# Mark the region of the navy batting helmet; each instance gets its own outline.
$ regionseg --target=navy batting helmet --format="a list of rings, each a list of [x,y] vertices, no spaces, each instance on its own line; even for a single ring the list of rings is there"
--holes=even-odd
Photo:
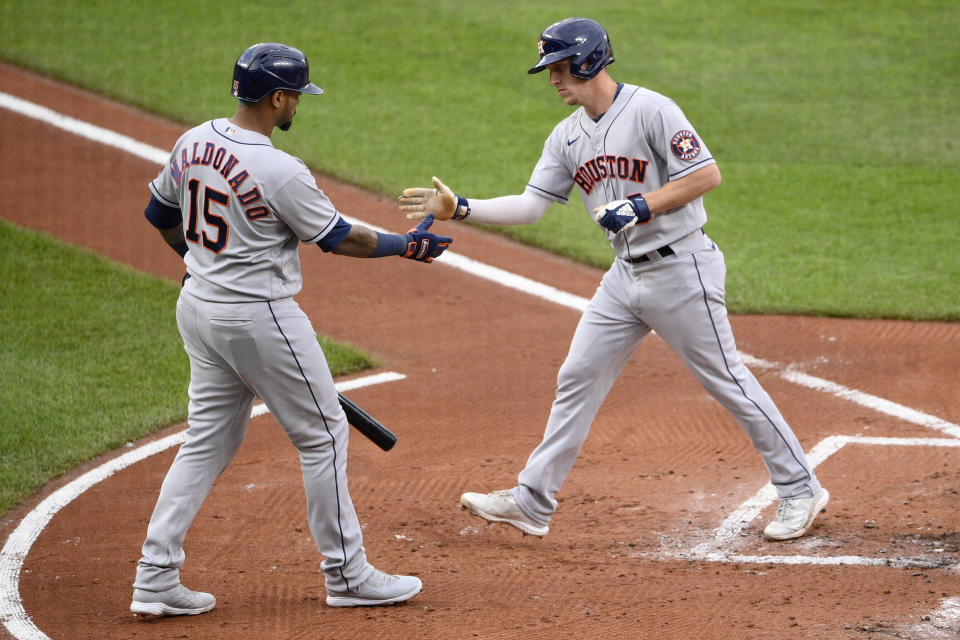
[[[548,26],[542,33],[538,43],[540,58],[536,65],[529,69],[528,73],[533,74],[541,71],[548,65],[571,57],[570,71],[572,76],[583,79],[593,78],[605,67],[615,61],[607,32],[599,23],[587,18],[569,18]]]
[[[322,89],[309,81],[309,66],[306,56],[298,49],[279,43],[260,43],[252,46],[242,53],[236,62],[233,75],[232,96],[246,102],[257,102],[273,91],[280,89],[318,95],[323,93]]]

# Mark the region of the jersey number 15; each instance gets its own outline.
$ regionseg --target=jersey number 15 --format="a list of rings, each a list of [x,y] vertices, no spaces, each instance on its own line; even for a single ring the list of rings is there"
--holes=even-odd
[[[226,246],[229,233],[229,226],[224,218],[211,211],[211,203],[225,207],[229,206],[229,195],[215,190],[208,186],[203,189],[203,219],[210,232],[205,228],[198,234],[199,203],[200,181],[192,178],[188,183],[188,188],[190,192],[190,204],[188,225],[185,231],[185,236],[188,241],[195,243],[201,243],[201,234],[203,247],[218,255]]]

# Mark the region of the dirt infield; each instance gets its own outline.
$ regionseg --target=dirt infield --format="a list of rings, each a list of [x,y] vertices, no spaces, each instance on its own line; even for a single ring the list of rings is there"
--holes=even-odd
[[[769,478],[759,457],[730,416],[701,390],[673,353],[654,335],[638,350],[603,406],[566,486],[550,534],[542,540],[471,517],[457,507],[461,492],[509,488],[543,432],[559,367],[579,317],[576,311],[437,262],[429,266],[401,260],[352,260],[302,248],[305,287],[298,299],[319,332],[356,344],[406,379],[351,391],[350,396],[399,434],[399,444],[387,454],[354,433],[348,471],[370,561],[383,570],[419,575],[424,591],[404,606],[347,610],[326,608],[319,556],[307,529],[298,457],[271,415],[255,418],[234,463],[218,480],[186,540],[185,584],[217,595],[217,609],[202,616],[146,621],[129,614],[131,583],[149,516],[175,447],[122,470],[75,498],[48,523],[24,559],[19,598],[34,625],[50,638],[569,638],[948,638],[960,633],[958,603],[960,448],[950,445],[960,434],[960,324],[889,322],[743,315],[732,319],[740,350],[756,359],[752,368],[793,426],[805,449],[824,453],[817,472],[834,499],[808,538],[773,545],[759,535],[775,504],[714,545],[726,519],[760,491]],[[149,273],[179,280],[183,265],[141,217],[157,165],[0,108],[0,216],[53,235]],[[0,64],[3,91],[167,150],[185,128]],[[438,223],[439,232],[454,236],[456,252],[580,296],[590,297],[603,273],[462,225]],[[409,228],[392,201],[318,175],[318,182],[342,212],[393,231]],[[120,450],[56,481],[0,522],[0,543],[41,499],[86,471],[125,452]],[[157,437],[184,429],[175,424]]]

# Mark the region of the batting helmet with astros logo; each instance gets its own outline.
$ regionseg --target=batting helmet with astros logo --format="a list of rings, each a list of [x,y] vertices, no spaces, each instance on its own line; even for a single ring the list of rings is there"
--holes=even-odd
[[[309,81],[309,65],[306,56],[296,48],[278,43],[260,43],[252,46],[242,53],[236,62],[233,77],[232,96],[246,102],[257,102],[273,91],[280,89],[318,95],[323,93],[322,89]]]
[[[615,61],[607,32],[600,24],[593,20],[579,17],[566,19],[551,25],[542,32],[538,45],[540,58],[536,65],[529,69],[527,73],[534,74],[540,72],[550,64],[566,59],[571,58],[570,71],[572,76],[582,79],[592,79],[604,68]]]

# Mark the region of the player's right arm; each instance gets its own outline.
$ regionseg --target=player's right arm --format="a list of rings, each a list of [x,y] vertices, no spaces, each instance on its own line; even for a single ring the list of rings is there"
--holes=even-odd
[[[184,236],[181,209],[164,204],[153,194],[144,212],[144,216],[159,232],[167,244],[176,251],[181,258],[187,253],[188,249]]]
[[[177,182],[174,178],[171,168],[178,158],[185,141],[194,130],[190,130],[181,135],[170,154],[157,175],[148,185],[151,197],[144,211],[144,216],[152,226],[156,228],[165,241],[181,258],[185,257],[188,251],[188,246],[185,240],[183,225],[183,216],[177,196],[178,192]]]

